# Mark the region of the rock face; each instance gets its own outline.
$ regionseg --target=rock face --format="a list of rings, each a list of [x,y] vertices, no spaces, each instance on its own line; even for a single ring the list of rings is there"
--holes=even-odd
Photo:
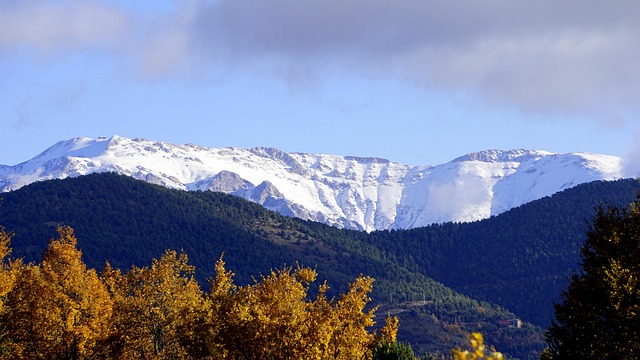
[[[335,226],[368,231],[399,228],[411,228],[450,221],[463,222],[487,218],[528,202],[582,183],[598,180],[614,180],[623,177],[623,160],[617,157],[588,153],[571,153],[563,154],[518,149],[509,151],[491,150],[464,155],[448,163],[434,166],[411,166],[392,162],[385,159],[298,153],[287,153],[273,148],[205,148],[194,144],[178,145],[141,139],[130,139],[114,136],[110,138],[78,138],[59,142],[31,160],[14,166],[0,166],[0,191],[12,191],[35,181],[79,176],[95,172],[115,172],[175,189],[221,191],[251,200],[286,215],[323,222]]]
[[[233,193],[238,191],[247,189],[254,186],[254,185],[243,179],[237,174],[226,170],[222,170],[217,174],[209,178],[197,182],[194,187],[199,190],[207,190],[228,193]]]

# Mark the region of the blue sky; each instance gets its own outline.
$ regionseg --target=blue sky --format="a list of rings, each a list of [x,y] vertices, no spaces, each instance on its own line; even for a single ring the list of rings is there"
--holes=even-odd
[[[339,2],[286,0],[140,1],[33,1],[0,1],[0,164],[13,165],[27,160],[58,141],[75,137],[124,136],[216,147],[232,146],[243,147],[268,146],[288,151],[381,157],[407,164],[441,164],[466,153],[488,149],[542,149],[555,152],[585,151],[637,158],[640,120],[640,28],[640,3],[632,1],[587,2],[572,0],[562,2],[542,0],[507,1],[343,0]]]

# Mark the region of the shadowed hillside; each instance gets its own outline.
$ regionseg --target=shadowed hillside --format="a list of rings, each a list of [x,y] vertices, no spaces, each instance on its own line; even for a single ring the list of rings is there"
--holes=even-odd
[[[235,197],[213,192],[188,192],[172,190],[113,174],[96,174],[77,178],[36,183],[17,191],[4,194],[0,214],[0,223],[15,234],[12,244],[14,257],[24,257],[27,262],[37,260],[60,223],[75,228],[86,265],[101,269],[106,259],[115,267],[127,269],[132,265],[143,266],[152,258],[157,258],[167,249],[184,250],[197,269],[196,276],[201,283],[213,274],[213,263],[223,253],[239,284],[252,283],[252,279],[282,266],[299,264],[317,269],[320,280],[326,279],[331,287],[329,295],[345,291],[349,281],[361,274],[374,277],[373,303],[381,306],[379,313],[396,312],[401,321],[399,340],[409,340],[417,351],[444,352],[463,342],[465,333],[481,329],[486,335],[487,341],[503,351],[525,358],[535,358],[542,346],[541,329],[527,325],[519,330],[505,326],[503,321],[519,317],[544,325],[550,316],[551,301],[556,299],[578,259],[578,249],[588,220],[593,214],[594,206],[601,202],[617,204],[630,202],[639,187],[635,181],[598,182],[583,185],[515,209],[497,217],[469,224],[446,224],[405,231],[384,231],[371,233],[341,230],[317,223],[284,217],[257,205]],[[434,278],[464,293],[490,302],[480,302],[451,290],[430,278]],[[493,304],[515,310],[515,314]]]

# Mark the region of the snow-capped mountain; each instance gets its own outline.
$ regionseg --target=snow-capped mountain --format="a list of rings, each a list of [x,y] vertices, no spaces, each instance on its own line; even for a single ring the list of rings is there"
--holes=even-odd
[[[251,200],[286,215],[323,222],[334,226],[371,231],[376,229],[411,228],[450,221],[462,222],[478,220],[498,214],[520,205],[582,183],[598,180],[613,180],[623,177],[623,160],[617,157],[590,153],[573,153],[559,154],[542,151],[516,150],[491,150],[465,155],[445,164],[433,166],[413,166],[396,163],[384,159],[284,152],[273,148],[207,148],[192,144],[178,145],[141,139],[131,139],[114,136],[110,138],[78,138],[59,142],[31,160],[14,166],[0,166],[0,192],[12,191],[35,181],[71,177],[97,172],[115,172],[176,189],[221,191]]]

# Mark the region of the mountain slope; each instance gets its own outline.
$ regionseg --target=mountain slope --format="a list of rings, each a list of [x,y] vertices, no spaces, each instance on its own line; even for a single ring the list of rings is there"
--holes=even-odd
[[[56,224],[71,225],[76,231],[85,262],[91,267],[101,269],[106,259],[115,267],[126,269],[132,264],[147,266],[151,258],[160,256],[166,248],[183,249],[197,269],[197,278],[204,284],[206,278],[212,276],[213,264],[223,252],[229,269],[235,272],[238,283],[250,283],[253,277],[268,273],[271,269],[298,263],[316,268],[320,278],[328,281],[333,294],[345,291],[348,283],[361,273],[376,278],[372,295],[375,305],[382,305],[379,314],[397,313],[402,323],[401,340],[411,340],[415,349],[445,352],[464,342],[464,332],[473,331],[480,323],[489,341],[503,351],[521,355],[531,353],[538,356],[542,346],[540,328],[528,324],[522,329],[509,329],[499,324],[501,320],[515,318],[515,314],[492,304],[477,301],[460,294],[398,262],[395,256],[370,244],[366,240],[371,234],[334,228],[323,224],[286,217],[239,198],[219,193],[178,191],[113,174],[93,174],[76,178],[39,182],[5,194],[0,209],[0,224],[16,234],[12,241],[13,256],[24,257],[26,261],[37,260],[46,246],[47,239],[54,236]]]
[[[526,204],[489,219],[470,223],[450,223],[402,231],[382,232],[372,232],[367,239],[373,245],[393,255],[402,263],[415,270],[426,274],[452,288],[474,297],[499,304],[515,312],[524,319],[544,327],[548,326],[553,315],[552,303],[559,300],[560,292],[565,289],[571,274],[579,269],[580,251],[590,222],[599,206],[612,206],[626,208],[640,193],[640,183],[632,178],[608,182],[597,181],[580,185]]]
[[[409,230],[378,231],[370,233],[342,230],[318,223],[282,216],[239,198],[213,192],[189,192],[172,190],[115,174],[94,174],[77,178],[40,182],[2,195],[0,206],[0,224],[17,234],[12,243],[15,256],[36,260],[54,233],[55,224],[68,224],[76,229],[85,260],[91,267],[101,268],[107,258],[115,267],[128,268],[131,264],[146,265],[150,258],[159,256],[166,248],[184,249],[198,270],[200,282],[211,275],[212,263],[222,253],[241,284],[251,282],[251,277],[294,262],[314,267],[339,292],[347,283],[360,273],[376,277],[373,297],[383,313],[400,311],[402,336],[425,349],[451,348],[450,337],[460,329],[451,324],[457,324],[465,331],[481,329],[498,349],[519,354],[538,351],[541,340],[541,328],[506,329],[496,326],[496,321],[516,315],[456,293],[442,284],[475,298],[497,304],[513,311],[523,320],[545,327],[552,315],[552,302],[557,300],[571,273],[578,269],[579,253],[588,221],[599,203],[625,207],[640,192],[640,185],[636,180],[600,181],[583,184],[521,206],[489,219],[470,223],[450,223]]]
[[[493,150],[469,154],[442,165],[430,166],[414,166],[398,164],[384,159],[285,152],[270,148],[206,148],[195,145],[177,145],[141,139],[114,138],[78,138],[59,142],[31,160],[14,166],[0,166],[0,191],[15,190],[34,181],[72,177],[98,172],[116,172],[152,183],[183,190],[215,190],[243,197],[282,214],[321,222],[339,227],[361,230],[404,229],[425,226],[433,223],[474,221],[496,215],[517,206],[585,182],[596,180],[614,180],[622,177],[622,160],[616,157],[585,153],[556,154],[542,151],[515,150],[505,151]]]

